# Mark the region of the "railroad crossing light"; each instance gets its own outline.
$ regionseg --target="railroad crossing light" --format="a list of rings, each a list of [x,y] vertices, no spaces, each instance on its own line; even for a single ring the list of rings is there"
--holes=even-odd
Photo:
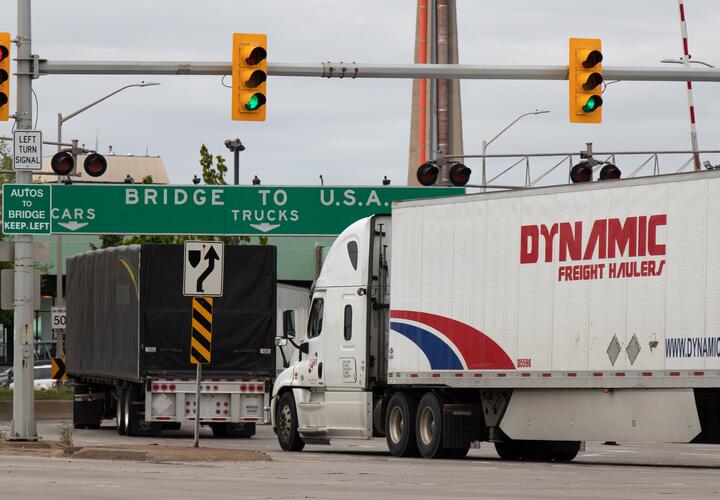
[[[252,34],[234,33],[233,38],[232,71],[232,119],[243,121],[265,121],[266,115],[267,47],[267,37],[263,34]]]
[[[569,43],[569,117],[571,123],[602,123],[602,108],[603,101],[601,96],[603,79],[602,72],[602,64],[603,56],[601,50],[601,39],[592,39],[570,38]]]
[[[51,159],[51,167],[54,173],[62,176],[69,175],[73,171],[74,167],[74,161],[73,157],[71,153],[67,151],[63,151],[55,154]]]
[[[10,69],[11,53],[10,33],[6,32],[0,32],[0,121],[9,121],[10,93],[10,77],[11,73]]]
[[[591,182],[592,180],[593,172],[592,167],[589,166],[587,162],[581,162],[572,167],[570,174],[570,178],[573,183]]]
[[[439,169],[438,165],[433,162],[426,162],[419,167],[417,173],[417,178],[419,182],[422,186],[430,186],[434,185],[437,181],[439,174]]]
[[[85,158],[84,163],[84,169],[87,174],[92,177],[98,177],[104,174],[107,169],[107,162],[105,158],[101,155],[97,153],[91,153]]]
[[[454,163],[450,165],[448,176],[451,183],[452,184],[459,187],[464,186],[469,182],[471,171],[471,169],[462,164],[458,163]]]
[[[599,180],[616,180],[621,178],[621,173],[620,169],[616,166],[612,164],[607,164],[600,169]]]

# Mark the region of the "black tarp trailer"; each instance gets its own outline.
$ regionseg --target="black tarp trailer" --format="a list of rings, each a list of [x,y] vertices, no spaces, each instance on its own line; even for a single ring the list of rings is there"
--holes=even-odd
[[[98,427],[103,418],[117,418],[118,433],[157,435],[162,428],[179,428],[182,422],[194,420],[197,408],[195,393],[195,365],[190,364],[191,298],[183,295],[183,267],[184,251],[182,245],[141,244],[111,248],[84,253],[68,259],[67,288],[66,369],[74,384],[74,423],[76,427]],[[276,290],[276,248],[271,246],[225,246],[223,296],[213,299],[211,364],[204,365],[200,406],[201,423],[210,425],[215,434],[254,435],[256,421],[263,421],[266,396],[275,370]]]

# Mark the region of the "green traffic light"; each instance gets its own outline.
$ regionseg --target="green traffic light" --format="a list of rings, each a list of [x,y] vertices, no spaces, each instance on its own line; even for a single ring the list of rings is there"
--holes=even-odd
[[[582,107],[582,111],[588,113],[595,111],[598,108],[602,106],[602,98],[599,96],[593,94]]]
[[[258,109],[266,103],[266,99],[264,95],[260,93],[253,94],[245,105],[245,109],[249,111],[254,111]]]

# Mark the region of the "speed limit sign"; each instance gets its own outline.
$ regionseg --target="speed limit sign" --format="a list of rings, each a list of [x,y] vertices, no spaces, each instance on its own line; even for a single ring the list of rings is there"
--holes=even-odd
[[[52,329],[55,330],[64,330],[66,327],[66,307],[52,307],[51,311]]]

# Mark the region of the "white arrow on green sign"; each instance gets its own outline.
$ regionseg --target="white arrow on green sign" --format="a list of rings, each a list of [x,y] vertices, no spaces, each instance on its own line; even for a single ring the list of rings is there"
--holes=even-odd
[[[59,185],[52,185],[51,233],[181,235],[336,235],[346,227],[360,218],[379,213],[389,213],[393,201],[463,194],[465,188],[429,187],[331,187],[227,186],[122,185]]]

